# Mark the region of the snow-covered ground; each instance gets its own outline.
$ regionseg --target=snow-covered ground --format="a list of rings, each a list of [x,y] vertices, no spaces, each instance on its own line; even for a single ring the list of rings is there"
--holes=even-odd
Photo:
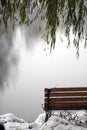
[[[45,113],[44,113],[40,115],[39,116],[35,121],[36,122],[29,123],[24,120],[17,117],[12,114],[10,114],[0,115],[0,123],[3,123],[5,127],[6,130],[30,130],[28,129],[37,130],[87,130],[87,114],[85,110],[80,110],[82,111],[58,111],[52,112],[52,115],[46,123],[44,122],[45,118]]]

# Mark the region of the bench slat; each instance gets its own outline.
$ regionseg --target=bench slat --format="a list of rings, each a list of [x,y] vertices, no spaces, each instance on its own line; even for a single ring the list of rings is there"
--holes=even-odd
[[[79,103],[74,102],[72,103],[55,103],[49,104],[49,108],[47,104],[44,105],[44,110],[76,110],[83,109],[81,108],[87,109],[87,102],[77,102]]]
[[[75,106],[70,107],[66,106],[60,106],[54,107],[56,106],[51,106],[49,109],[45,107],[44,109],[45,111],[52,110],[79,110],[84,109],[82,108],[84,107],[85,110],[86,108],[87,110],[87,106],[85,106],[81,107],[83,106],[73,107]]]
[[[69,93],[65,92],[67,93],[63,93],[59,92],[61,93],[49,93],[49,97],[53,97],[64,96],[87,96],[87,92],[73,92],[75,93],[71,92]],[[48,93],[45,93],[45,97],[48,97]]]
[[[48,98],[50,99],[46,98],[44,100],[45,103],[49,101],[49,102],[53,102],[56,103],[54,102],[64,101],[62,102],[67,101],[76,101],[74,102],[79,101],[87,101],[87,97],[75,97],[69,98],[71,97],[67,98],[63,98],[62,97],[58,98]]]
[[[56,88],[45,88],[44,91],[47,92],[49,90],[53,92],[60,91],[64,91],[62,92],[67,91],[87,91],[87,87],[67,87],[63,88],[60,87]]]

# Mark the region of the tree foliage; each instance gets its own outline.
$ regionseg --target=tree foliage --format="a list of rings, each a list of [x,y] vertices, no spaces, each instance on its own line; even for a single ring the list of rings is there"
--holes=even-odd
[[[13,26],[13,29],[15,24],[24,24],[29,25],[33,22],[38,18],[39,18],[46,23],[46,29],[45,27],[46,33],[45,35],[47,43],[50,43],[51,48],[54,48],[55,46],[56,36],[56,32],[59,26],[62,24],[64,28],[65,34],[68,40],[68,44],[70,44],[70,31],[72,28],[72,34],[73,32],[74,36],[73,42],[76,48],[77,48],[77,52],[79,52],[79,44],[82,39],[84,39],[84,44],[86,47],[87,33],[87,24],[86,26],[87,20],[87,1],[85,0],[0,0],[0,23],[2,23],[5,28],[6,29],[9,25],[11,20],[11,22]]]

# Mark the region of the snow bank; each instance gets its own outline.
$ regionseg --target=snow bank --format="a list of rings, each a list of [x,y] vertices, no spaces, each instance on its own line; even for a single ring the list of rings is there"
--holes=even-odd
[[[29,130],[28,127],[29,125],[25,120],[21,119],[10,113],[9,114],[1,115],[0,116],[0,122],[2,125],[3,123],[6,129],[7,130]]]
[[[81,110],[83,111],[58,111],[52,112],[52,115],[49,120],[45,123],[45,113],[42,114],[38,116],[38,118],[34,121],[36,122],[29,123],[24,120],[19,118],[12,114],[8,114],[2,115],[0,117],[0,123],[3,123],[6,129],[7,130],[30,130],[28,129],[37,130],[87,130],[87,114],[85,110]]]

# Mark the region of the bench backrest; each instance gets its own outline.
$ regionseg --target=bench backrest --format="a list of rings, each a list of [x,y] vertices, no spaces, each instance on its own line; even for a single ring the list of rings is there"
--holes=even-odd
[[[45,88],[44,90],[45,94],[44,103],[44,109],[45,111],[54,110],[76,110],[83,109],[87,109],[87,87],[75,87],[71,88],[67,87],[69,88],[49,88],[51,89]]]

